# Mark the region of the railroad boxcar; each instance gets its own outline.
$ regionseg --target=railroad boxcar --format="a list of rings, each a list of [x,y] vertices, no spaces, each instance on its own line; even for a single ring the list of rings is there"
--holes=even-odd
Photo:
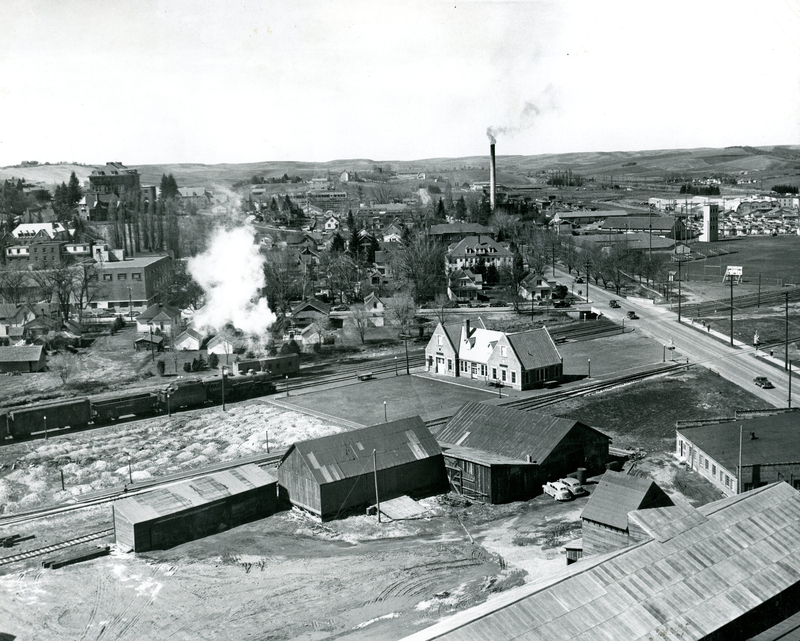
[[[7,413],[3,410],[0,414],[0,439],[5,439],[10,437],[11,435],[9,431]]]
[[[99,400],[95,400],[91,402],[93,421],[97,424],[117,419],[124,416],[134,415],[139,416],[154,412],[157,408],[157,394],[151,392],[134,394]]]
[[[300,359],[298,354],[290,354],[280,356],[268,357],[261,359],[240,361],[233,363],[233,370],[234,374],[242,375],[246,374],[251,370],[257,373],[262,372],[268,373],[274,377],[282,378],[288,375],[296,374],[299,370]]]
[[[8,431],[12,437],[17,438],[28,436],[36,432],[41,432],[69,427],[74,428],[85,427],[91,419],[91,405],[88,396],[77,399],[41,404],[9,410],[7,418],[8,422]]]
[[[204,404],[207,400],[207,394],[206,387],[202,381],[187,381],[172,383],[158,393],[158,401],[159,409],[165,411],[169,411],[184,407],[190,407]]]

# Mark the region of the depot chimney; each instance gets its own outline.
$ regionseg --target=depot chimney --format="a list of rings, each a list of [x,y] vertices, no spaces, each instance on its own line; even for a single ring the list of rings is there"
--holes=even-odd
[[[490,206],[492,213],[495,209],[496,199],[496,172],[495,149],[495,143],[491,143],[490,146]]]

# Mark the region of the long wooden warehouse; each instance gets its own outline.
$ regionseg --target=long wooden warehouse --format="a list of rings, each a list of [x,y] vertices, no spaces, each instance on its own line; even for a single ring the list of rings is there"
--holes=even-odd
[[[116,543],[121,550],[138,552],[167,548],[268,516],[278,510],[278,497],[277,478],[271,473],[253,464],[213,473],[118,501],[113,504],[113,513]]]
[[[682,641],[747,639],[767,629],[796,611],[800,602],[800,494],[783,481],[696,508],[686,505],[632,511],[628,518],[648,534],[647,540],[603,555],[579,561],[550,576],[509,591],[409,636],[406,641],[513,639],[540,641],[608,640],[645,641],[652,639],[673,639]]]
[[[437,442],[419,416],[408,418],[293,444],[282,458],[278,468],[279,483],[291,503],[308,511],[324,520],[332,519],[349,511],[376,504],[374,463],[377,468],[378,497],[383,501],[404,495],[421,496],[448,491],[442,452]]]

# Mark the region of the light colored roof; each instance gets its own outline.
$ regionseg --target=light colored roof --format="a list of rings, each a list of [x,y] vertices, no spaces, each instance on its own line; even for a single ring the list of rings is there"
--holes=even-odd
[[[437,442],[419,416],[399,420],[301,442],[293,444],[283,457],[282,462],[295,450],[305,463],[319,485],[359,476],[372,470],[373,449],[380,452],[376,459],[378,470],[388,469],[411,462],[441,455],[441,450]]]
[[[190,327],[179,335],[176,339],[176,343],[184,340],[190,338],[194,339],[198,341],[203,341],[204,335],[200,332],[191,327]]]
[[[42,357],[42,345],[27,345],[23,346],[0,347],[0,362],[38,362]]]
[[[121,261],[103,261],[101,266],[98,266],[98,269],[107,270],[114,270],[138,268],[142,268],[165,259],[169,260],[169,256],[165,255],[154,255],[152,256],[138,256],[130,258],[126,258]]]
[[[689,641],[710,638],[724,638],[723,632],[747,613],[800,583],[800,548],[797,544],[800,525],[800,494],[785,483],[775,483],[698,509],[691,519],[686,517],[693,508],[669,509],[683,522],[683,529],[675,528],[672,535],[659,531],[656,523],[650,540],[596,557],[586,558],[550,576],[509,591],[410,636],[405,641],[504,639],[523,639],[531,641],[615,640],[642,641],[665,638]]]
[[[544,327],[519,333],[507,334],[507,338],[522,366],[526,370],[535,370],[561,363],[561,356],[547,329]]]
[[[114,511],[132,523],[142,523],[165,517],[207,504],[256,488],[278,483],[275,475],[254,464],[250,464],[218,472],[188,480],[140,495],[114,502]]]
[[[608,218],[602,223],[601,228],[608,229],[628,229],[632,230],[649,229],[656,231],[671,231],[676,224],[676,218],[671,216],[630,216],[626,217],[612,217]]]
[[[11,233],[15,238],[17,238],[36,235],[39,231],[43,231],[52,238],[57,234],[69,231],[59,222],[47,222],[45,223],[24,223],[17,226]]]
[[[141,324],[146,323],[152,320],[173,320],[180,315],[180,309],[158,303],[149,307],[137,317],[137,322]]]
[[[502,332],[471,326],[468,337],[466,333],[466,329],[463,325],[457,347],[459,359],[469,361],[486,363],[491,355],[497,342],[505,335]]]
[[[292,315],[295,315],[307,309],[312,309],[327,315],[331,310],[331,306],[316,299],[312,298],[302,302],[295,306],[292,310]]]
[[[481,256],[492,258],[498,258],[511,257],[512,254],[508,248],[499,243],[489,236],[483,235],[477,236],[468,236],[448,248],[448,257],[455,258],[477,258]],[[472,248],[474,252],[467,253],[467,248]]]
[[[437,436],[438,440],[446,446],[454,445],[492,453],[518,461],[525,461],[528,455],[533,463],[543,464],[562,440],[575,428],[585,432],[593,432],[599,438],[611,439],[600,432],[576,420],[558,417],[536,412],[530,412],[469,401],[456,413]]]

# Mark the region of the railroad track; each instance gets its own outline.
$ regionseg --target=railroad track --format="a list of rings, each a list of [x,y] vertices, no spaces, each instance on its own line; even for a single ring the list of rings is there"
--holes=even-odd
[[[314,377],[306,380],[288,379],[287,383],[282,384],[278,381],[277,391],[281,392],[297,390],[326,384],[342,382],[351,382],[357,377],[359,373],[370,372],[374,375],[398,372],[404,372],[406,367],[406,360],[398,358],[397,362],[393,361],[386,361],[378,364],[367,362],[361,367],[338,371],[332,374]],[[410,369],[424,365],[425,361],[424,355],[409,357],[408,364]]]
[[[110,528],[92,533],[40,548],[4,557],[0,557],[0,566],[24,560],[51,553],[77,545],[110,536],[114,534],[114,529]]]
[[[654,369],[596,382],[573,389],[560,390],[531,398],[509,400],[498,405],[524,411],[530,411],[566,400],[609,389],[664,374],[677,369],[686,367],[685,364],[676,362],[658,367]],[[429,429],[443,426],[453,417],[451,415],[438,418],[425,422]]]
[[[733,310],[753,307],[759,304],[767,306],[785,302],[788,294],[788,300],[792,302],[800,301],[800,288],[796,287],[780,291],[767,292],[760,294],[751,294],[733,297]],[[731,299],[719,299],[700,303],[682,305],[682,314],[688,317],[699,317],[714,313],[729,312],[731,308]]]

